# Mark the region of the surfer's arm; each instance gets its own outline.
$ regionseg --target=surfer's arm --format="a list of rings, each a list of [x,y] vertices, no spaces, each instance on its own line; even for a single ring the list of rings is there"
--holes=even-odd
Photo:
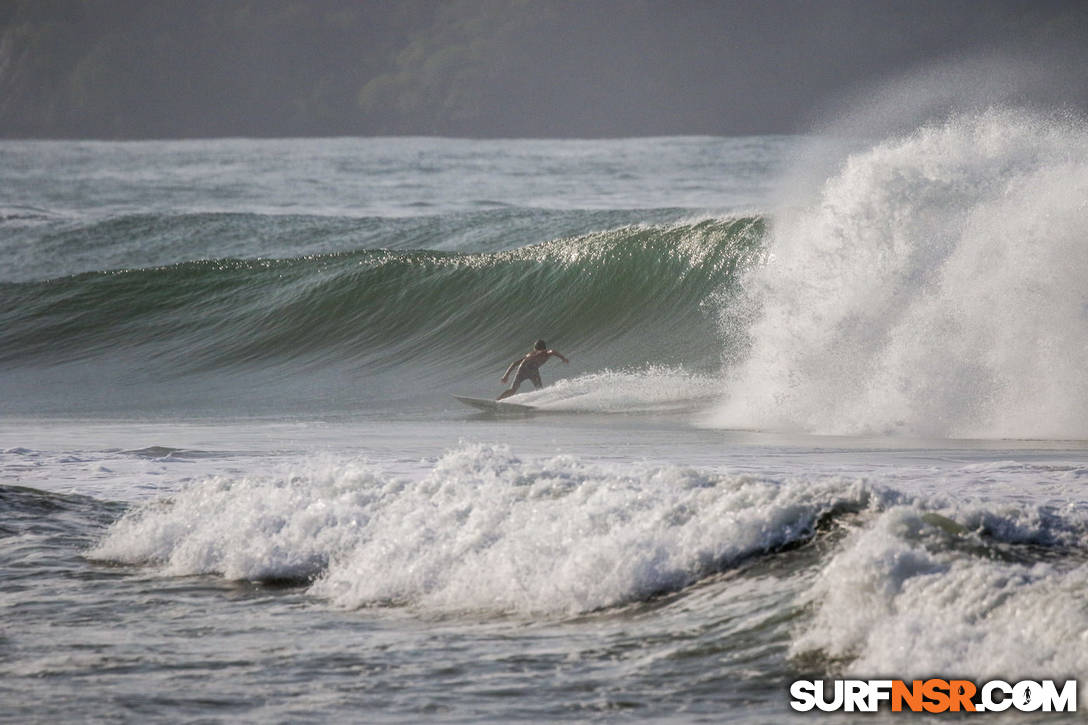
[[[520,358],[512,362],[504,374],[501,378],[502,382],[506,382],[509,376],[516,366],[521,363],[524,358]]]
[[[548,350],[549,355],[555,356],[561,359],[565,363],[569,363],[568,359],[556,350]]]

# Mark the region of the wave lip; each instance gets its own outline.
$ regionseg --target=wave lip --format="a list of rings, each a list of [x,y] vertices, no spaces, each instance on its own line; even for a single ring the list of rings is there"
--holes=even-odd
[[[505,207],[496,210],[449,213],[438,216],[395,217],[229,212],[129,212],[102,217],[65,216],[30,207],[0,207],[0,226],[11,235],[0,241],[0,282],[47,281],[85,273],[155,268],[226,257],[237,259],[285,259],[350,252],[362,249],[421,250],[470,253],[501,251],[638,223],[666,225],[683,222],[691,213],[681,209],[580,211]]]

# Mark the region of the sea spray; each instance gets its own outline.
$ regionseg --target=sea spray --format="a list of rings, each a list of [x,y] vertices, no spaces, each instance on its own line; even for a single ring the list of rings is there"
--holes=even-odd
[[[852,154],[809,207],[784,213],[773,222],[766,263],[744,282],[760,315],[750,329],[751,353],[726,379],[727,401],[710,417],[714,426],[800,430],[831,434],[901,434],[925,436],[1088,437],[1088,384],[1081,373],[1088,351],[1088,205],[1088,126],[1076,119],[992,109],[984,113],[956,116]]]
[[[597,413],[680,412],[704,408],[720,394],[720,382],[717,376],[692,372],[678,366],[649,365],[619,369],[607,369],[561,379],[539,390],[520,393],[519,401],[547,411]]]

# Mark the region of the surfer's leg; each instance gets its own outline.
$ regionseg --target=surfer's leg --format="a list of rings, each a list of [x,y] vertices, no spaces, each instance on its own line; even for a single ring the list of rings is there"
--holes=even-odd
[[[528,373],[524,368],[519,366],[517,373],[511,387],[502,393],[497,399],[498,401],[515,394],[523,381],[528,379],[532,381],[537,388],[541,387],[540,383],[539,372]]]
[[[522,378],[516,378],[511,387],[504,391],[498,396],[497,400],[501,400],[505,398],[515,394],[521,383]]]
[[[537,390],[543,387],[542,381],[538,371],[529,377]]]

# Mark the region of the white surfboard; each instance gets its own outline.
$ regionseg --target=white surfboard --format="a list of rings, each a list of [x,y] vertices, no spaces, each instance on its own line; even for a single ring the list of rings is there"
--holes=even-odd
[[[495,413],[512,413],[523,414],[537,410],[535,407],[528,405],[465,396],[453,395],[452,397],[465,404],[480,410]]]

